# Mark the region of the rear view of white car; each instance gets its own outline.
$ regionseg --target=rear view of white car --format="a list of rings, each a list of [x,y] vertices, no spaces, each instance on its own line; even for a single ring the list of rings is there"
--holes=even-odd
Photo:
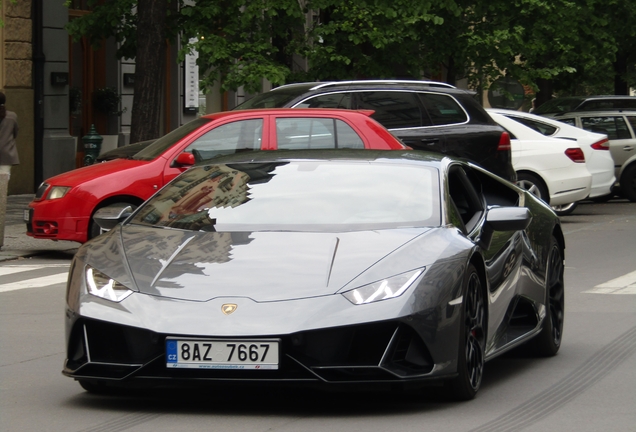
[[[492,111],[488,112],[496,122],[509,132],[511,140],[512,158],[512,164],[517,174],[518,186],[528,190],[551,206],[560,215],[569,214],[573,209],[572,204],[588,197],[591,191],[592,177],[585,164],[585,154],[579,145],[572,140],[548,137],[518,122],[503,115]]]
[[[610,150],[608,135],[592,132],[552,119],[539,116],[534,114],[516,111],[500,109],[489,109],[488,111],[503,115],[525,125],[546,136],[575,140],[585,154],[586,167],[592,176],[592,184],[589,198],[596,198],[610,195],[615,181],[614,162]]]

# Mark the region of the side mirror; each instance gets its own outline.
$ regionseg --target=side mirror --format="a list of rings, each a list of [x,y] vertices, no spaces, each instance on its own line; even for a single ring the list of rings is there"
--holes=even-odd
[[[175,165],[178,166],[191,166],[195,164],[195,158],[193,154],[188,152],[183,152],[179,154],[175,160]]]
[[[105,231],[113,229],[117,225],[125,220],[132,214],[133,210],[132,206],[128,205],[116,205],[104,207],[96,211],[93,217],[94,221]]]
[[[477,243],[482,249],[486,250],[490,248],[492,238],[494,231],[516,231],[525,230],[529,225],[532,219],[532,215],[529,209],[522,207],[495,207],[488,210],[486,216],[486,220]]]

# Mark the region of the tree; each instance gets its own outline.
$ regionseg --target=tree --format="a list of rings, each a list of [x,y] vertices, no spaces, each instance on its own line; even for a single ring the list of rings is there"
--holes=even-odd
[[[89,0],[88,4],[93,8],[93,12],[68,23],[66,29],[76,40],[82,37],[88,37],[92,45],[98,47],[104,38],[114,37],[119,46],[117,53],[119,58],[136,58],[135,81],[131,123],[131,141],[136,142],[156,138],[162,135],[160,120],[163,83],[165,75],[165,59],[166,41],[175,38],[176,33],[170,33],[171,23],[176,17],[179,0],[112,0],[105,2]]]

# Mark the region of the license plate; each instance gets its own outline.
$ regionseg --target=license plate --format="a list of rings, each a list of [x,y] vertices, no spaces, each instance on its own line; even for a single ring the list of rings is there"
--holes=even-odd
[[[24,211],[23,216],[24,222],[29,222],[29,210],[27,209],[25,210]]]
[[[234,369],[238,370],[255,369],[263,369],[267,370],[278,369],[279,359],[279,340],[273,339],[253,339],[247,340],[243,339],[231,340],[166,338],[166,365],[170,368],[221,369]]]

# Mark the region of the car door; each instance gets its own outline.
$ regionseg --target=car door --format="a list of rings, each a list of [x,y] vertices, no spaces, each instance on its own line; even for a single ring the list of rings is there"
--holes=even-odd
[[[212,127],[203,129],[188,140],[181,144],[167,157],[168,161],[164,173],[164,184],[168,182],[188,168],[190,166],[180,166],[175,159],[182,153],[192,153],[196,162],[220,156],[242,152],[259,150],[267,147],[268,143],[264,139],[267,134],[267,120],[270,116],[253,116],[242,119],[229,119],[225,121],[214,122]]]
[[[610,150],[615,166],[615,174],[618,179],[620,172],[620,168],[630,157],[636,153],[636,140],[633,129],[628,124],[626,116],[618,114],[616,115],[583,115],[580,117],[581,127],[587,131],[603,133],[608,135],[610,146]]]

